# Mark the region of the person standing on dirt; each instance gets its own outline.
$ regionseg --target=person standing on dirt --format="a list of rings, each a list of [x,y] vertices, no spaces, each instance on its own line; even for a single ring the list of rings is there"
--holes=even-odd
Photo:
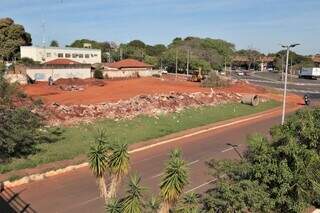
[[[51,86],[53,85],[53,79],[51,75],[48,80],[48,85]]]

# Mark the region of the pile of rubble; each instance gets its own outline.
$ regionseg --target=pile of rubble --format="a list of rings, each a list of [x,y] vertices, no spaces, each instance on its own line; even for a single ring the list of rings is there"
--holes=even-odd
[[[231,102],[240,102],[241,98],[241,94],[233,93],[216,92],[212,91],[211,93],[183,93],[173,92],[169,94],[145,95],[140,95],[127,100],[121,100],[117,102],[110,102],[98,104],[84,105],[73,105],[67,106],[56,103],[39,108],[34,111],[46,118],[50,125],[68,124],[72,124],[80,122],[89,122],[98,118],[121,119],[131,119],[139,115],[157,116],[161,114],[180,111],[188,107],[211,106]]]

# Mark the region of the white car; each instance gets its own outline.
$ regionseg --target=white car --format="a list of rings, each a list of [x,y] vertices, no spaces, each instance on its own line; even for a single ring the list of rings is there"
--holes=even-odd
[[[168,74],[168,71],[164,70],[161,70],[161,74]]]
[[[239,76],[244,76],[244,72],[240,71],[238,71],[237,74]]]

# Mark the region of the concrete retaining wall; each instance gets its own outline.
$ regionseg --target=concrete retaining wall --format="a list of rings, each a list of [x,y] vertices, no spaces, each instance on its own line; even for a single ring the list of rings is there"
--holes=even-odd
[[[116,71],[104,71],[105,77],[108,78],[124,78],[141,77],[149,77],[156,74],[160,74],[161,76],[161,71],[159,70],[123,70],[118,70]]]
[[[46,69],[40,69],[32,68],[34,69],[27,68],[26,72],[29,77],[33,80],[40,81],[48,81],[49,77],[52,76],[53,80],[57,80],[61,78],[74,78],[85,79],[90,78],[92,77],[91,68],[75,68],[55,69],[50,68]]]

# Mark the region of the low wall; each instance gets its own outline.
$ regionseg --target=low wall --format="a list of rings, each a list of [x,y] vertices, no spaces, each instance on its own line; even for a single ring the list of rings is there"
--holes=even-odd
[[[91,78],[92,76],[91,72],[91,68],[75,68],[69,69],[71,68],[61,69],[54,69],[50,68],[46,69],[37,69],[33,68],[33,69],[28,68],[26,71],[28,76],[33,80],[40,81],[48,81],[48,80],[50,76],[52,77],[54,81],[59,79],[62,78],[75,78],[84,79]]]
[[[139,70],[134,71],[122,70],[119,70],[115,71],[104,71],[104,74],[106,78],[125,78],[142,77],[149,77],[155,75],[161,75],[161,71],[159,70],[143,70],[137,71]]]

